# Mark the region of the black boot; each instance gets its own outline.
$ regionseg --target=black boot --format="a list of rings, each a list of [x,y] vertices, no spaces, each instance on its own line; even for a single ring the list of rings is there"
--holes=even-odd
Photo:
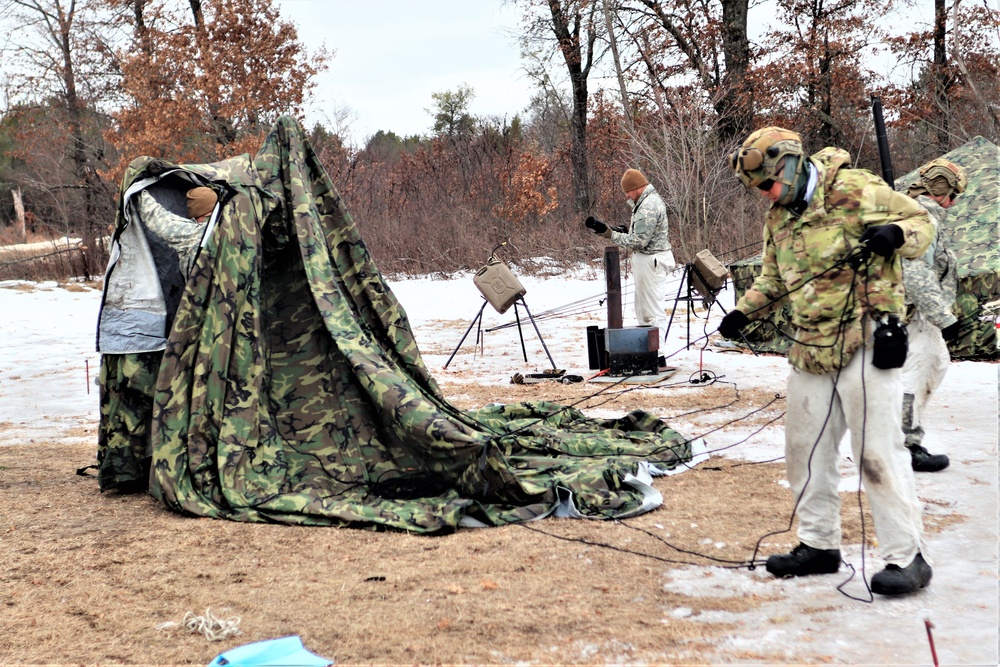
[[[766,563],[766,568],[769,573],[777,577],[786,577],[834,573],[838,571],[841,561],[840,549],[826,550],[817,549],[801,543],[789,553],[770,556]]]
[[[871,588],[873,592],[882,595],[898,595],[911,593],[928,585],[932,577],[932,570],[928,563],[923,559],[922,555],[918,553],[911,564],[904,568],[889,564],[883,571],[876,574],[872,577]]]
[[[922,445],[912,445],[907,447],[911,454],[911,465],[913,470],[919,472],[936,472],[944,469],[948,467],[950,463],[949,459],[946,455],[940,454],[930,454]]]

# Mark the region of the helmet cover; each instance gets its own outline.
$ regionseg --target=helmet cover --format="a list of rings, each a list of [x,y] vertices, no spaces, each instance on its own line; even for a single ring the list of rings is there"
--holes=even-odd
[[[950,161],[943,158],[938,158],[920,167],[919,174],[921,183],[928,192],[935,195],[945,195],[951,193],[955,195],[962,193],[966,189],[968,181],[965,171],[961,167]],[[947,182],[947,188],[943,183]]]
[[[804,155],[800,134],[778,127],[771,126],[760,129],[751,134],[740,147],[730,155],[730,163],[737,177],[749,188],[757,187],[769,180],[779,181],[789,189],[794,185],[794,175],[798,170],[781,169],[783,159],[789,155],[799,159]]]

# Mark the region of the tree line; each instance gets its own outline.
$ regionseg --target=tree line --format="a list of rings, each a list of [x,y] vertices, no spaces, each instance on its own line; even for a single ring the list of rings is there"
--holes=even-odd
[[[541,267],[598,259],[603,241],[585,231],[580,221],[589,214],[619,225],[629,217],[618,182],[626,167],[641,168],[667,203],[676,257],[683,262],[705,247],[726,261],[753,253],[760,238],[761,200],[746,193],[730,173],[727,156],[751,129],[776,123],[800,131],[810,152],[833,144],[849,150],[858,165],[878,172],[879,159],[871,117],[872,95],[879,97],[886,111],[892,160],[900,174],[979,135],[1000,141],[1000,16],[987,0],[934,0],[933,5],[907,0],[772,0],[751,10],[772,13],[763,30],[751,35],[750,0],[511,0],[522,12],[520,47],[534,96],[528,108],[513,118],[478,117],[468,111],[476,90],[460,81],[448,91],[428,91],[433,121],[425,135],[401,137],[385,129],[352,146],[338,122],[309,126],[309,136],[381,268],[390,273],[445,273],[480,266],[493,247],[506,240],[508,259]],[[271,0],[0,0],[11,33],[0,55],[6,65],[0,121],[0,242],[11,243],[66,235],[83,238],[83,250],[53,270],[89,277],[100,275],[107,258],[104,242],[115,215],[119,180],[131,159],[148,154],[181,163],[209,162],[256,150],[273,121],[283,112],[299,116],[319,74],[336,53],[308,50]],[[13,277],[27,268],[0,263],[0,277]],[[874,62],[892,62],[891,71],[877,71]]]

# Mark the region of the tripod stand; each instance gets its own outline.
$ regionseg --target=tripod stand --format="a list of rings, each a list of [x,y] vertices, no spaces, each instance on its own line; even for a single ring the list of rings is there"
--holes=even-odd
[[[710,309],[713,304],[717,304],[724,314],[728,314],[725,308],[717,302],[716,297],[725,287],[725,282],[717,288],[712,288],[697,266],[691,263],[686,263],[684,272],[678,288],[664,338],[668,336],[677,307],[677,301],[686,300],[687,318],[687,343],[684,349],[689,349],[691,345],[691,316],[696,292]],[[756,351],[743,334],[740,333],[742,340],[757,357]],[[686,285],[686,296],[680,296]]]
[[[519,296],[513,303],[520,342],[524,361],[528,362],[518,308],[519,304],[525,311],[553,368],[557,368],[555,364],[534,319],[529,310],[523,296]],[[447,368],[473,328],[478,324],[476,340],[478,344],[481,340],[481,328],[483,312],[488,302],[484,296],[484,301],[462,338],[443,367]],[[504,328],[509,325],[498,326],[484,331],[491,332]]]

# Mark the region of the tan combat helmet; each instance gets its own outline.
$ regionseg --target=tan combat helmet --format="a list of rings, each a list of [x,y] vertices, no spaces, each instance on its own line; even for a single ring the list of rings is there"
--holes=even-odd
[[[752,133],[730,157],[731,166],[739,179],[749,188],[759,187],[769,181],[779,181],[790,191],[795,182],[802,163],[803,149],[800,134],[789,130],[773,126],[760,129]],[[794,170],[781,169],[783,159],[788,156],[799,158]]]
[[[963,169],[954,163],[943,158],[937,158],[919,168],[920,183],[932,195],[942,196],[950,193],[954,196],[963,192],[967,188],[968,179]]]

